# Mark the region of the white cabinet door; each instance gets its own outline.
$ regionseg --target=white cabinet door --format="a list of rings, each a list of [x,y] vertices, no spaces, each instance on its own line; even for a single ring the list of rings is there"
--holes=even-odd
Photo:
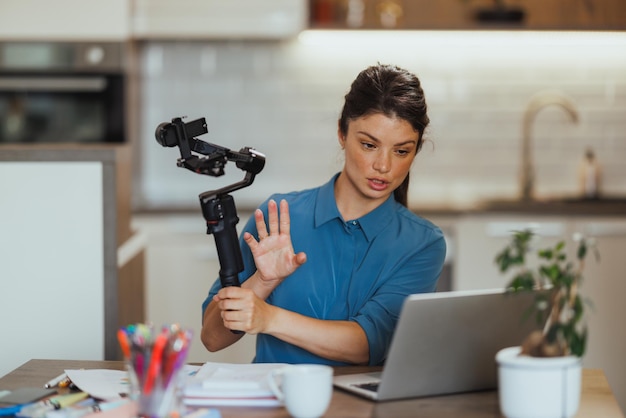
[[[623,322],[626,317],[626,219],[614,219],[598,218],[588,219],[580,218],[576,221],[574,229],[596,239],[601,258],[597,261],[592,255],[588,256],[584,272],[585,280],[582,285],[583,293],[593,305],[587,306],[586,317],[588,322],[589,336],[587,351],[583,363],[585,367],[603,369],[614,393],[623,410],[626,408],[626,363],[623,358],[626,351],[626,328]]]
[[[304,0],[180,0],[176,1],[166,0],[134,0],[132,30],[134,38],[146,39],[188,38],[209,39],[244,38],[278,39],[295,36],[308,25],[308,2]]]
[[[0,40],[99,40],[122,41],[128,38],[130,31],[130,9],[129,0],[1,0],[0,5]]]
[[[0,324],[3,346],[0,358],[0,377],[32,358],[83,359],[104,360],[105,338],[105,278],[103,206],[103,169],[102,162],[0,161],[0,232]]]
[[[539,238],[537,244],[542,248],[553,245],[564,239],[568,240],[571,236],[567,220],[551,217],[488,214],[486,215],[472,215],[460,218],[455,226],[456,250],[454,258],[454,271],[453,290],[504,288],[508,280],[499,271],[495,261],[496,254],[502,250],[510,241],[513,231],[530,228],[536,232]]]

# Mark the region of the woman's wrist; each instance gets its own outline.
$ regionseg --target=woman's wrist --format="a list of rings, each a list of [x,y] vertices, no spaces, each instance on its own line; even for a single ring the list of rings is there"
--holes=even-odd
[[[250,289],[260,298],[264,300],[268,297],[271,293],[283,280],[264,280],[261,275],[257,270],[249,279],[244,282],[243,286]]]

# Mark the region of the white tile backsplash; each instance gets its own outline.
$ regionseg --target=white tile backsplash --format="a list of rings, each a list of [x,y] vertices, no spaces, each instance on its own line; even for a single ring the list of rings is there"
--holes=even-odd
[[[377,62],[397,64],[417,73],[423,83],[431,119],[428,135],[435,147],[426,144],[412,171],[411,202],[418,204],[465,205],[484,199],[517,196],[523,113],[530,97],[543,90],[558,90],[573,99],[580,116],[578,124],[572,123],[561,109],[549,106],[538,113],[532,130],[532,150],[537,171],[536,190],[541,195],[576,193],[577,166],[586,147],[593,147],[604,170],[604,190],[608,193],[626,195],[626,59],[626,33],[518,33],[428,32],[421,34],[397,32],[390,38],[383,32],[364,47],[337,35],[331,43],[288,41],[145,42],[141,47],[142,76],[141,156],[144,162],[139,175],[135,207],[144,208],[181,206],[196,208],[198,193],[244,176],[234,165],[227,167],[227,179],[204,178],[174,166],[179,152],[159,147],[153,139],[156,125],[177,116],[206,117],[210,133],[200,139],[234,149],[249,145],[268,155],[267,165],[251,187],[234,193],[240,206],[254,206],[271,193],[319,185],[342,166],[336,139],[336,124],[349,84],[361,69]]]

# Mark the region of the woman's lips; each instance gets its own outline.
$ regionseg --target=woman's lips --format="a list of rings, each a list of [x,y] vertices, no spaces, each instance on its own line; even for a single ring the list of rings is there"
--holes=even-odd
[[[389,183],[385,181],[378,179],[368,179],[368,183],[370,188],[377,191],[381,191],[385,190],[388,186]]]

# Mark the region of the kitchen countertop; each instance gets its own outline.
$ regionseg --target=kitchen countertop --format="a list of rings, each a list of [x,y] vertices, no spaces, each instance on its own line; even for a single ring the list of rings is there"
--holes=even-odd
[[[444,205],[435,206],[431,205],[414,205],[410,208],[416,213],[425,216],[452,216],[468,214],[520,214],[524,215],[573,216],[626,216],[626,197],[608,197],[595,199],[573,198],[560,198],[525,201],[512,199],[490,200],[471,205],[457,207]]]
[[[596,199],[564,198],[525,201],[510,199],[497,199],[466,205],[428,204],[424,205],[414,204],[409,207],[412,211],[423,216],[453,216],[483,214],[518,214],[525,215],[570,216],[626,216],[626,197],[607,197]],[[134,214],[147,215],[172,214],[197,214],[201,216],[199,207],[162,207],[158,208],[138,210]],[[242,214],[253,211],[253,209],[241,206],[236,209]]]
[[[512,212],[533,214],[556,215],[590,215],[595,216],[606,215],[610,216],[621,215],[626,215],[626,198],[609,197],[593,199],[568,198],[563,199],[526,201],[505,201],[507,200],[486,202],[480,210],[487,212]]]

